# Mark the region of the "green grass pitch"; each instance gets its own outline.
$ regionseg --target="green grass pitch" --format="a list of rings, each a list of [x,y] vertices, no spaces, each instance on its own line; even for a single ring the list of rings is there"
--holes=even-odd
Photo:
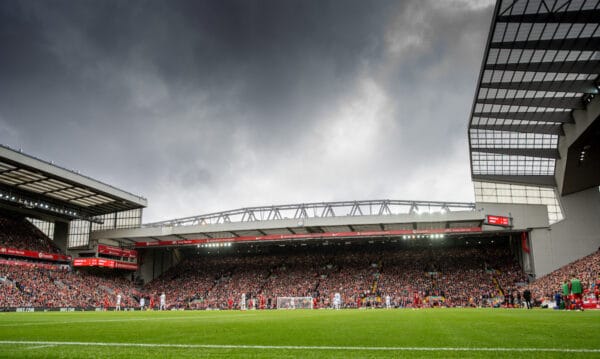
[[[564,358],[579,357],[583,358],[600,357],[600,311],[566,312],[546,310],[466,309],[394,309],[390,310],[339,310],[253,311],[140,312],[0,313],[0,358],[186,358],[190,357],[253,358],[314,358],[435,357],[444,358],[496,357],[508,358],[523,357]]]

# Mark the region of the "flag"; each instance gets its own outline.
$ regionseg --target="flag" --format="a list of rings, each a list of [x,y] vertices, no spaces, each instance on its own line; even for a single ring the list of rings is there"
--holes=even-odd
[[[529,254],[530,253],[530,249],[528,245],[528,233],[526,232],[522,232],[521,235],[521,239],[522,249],[524,252]]]

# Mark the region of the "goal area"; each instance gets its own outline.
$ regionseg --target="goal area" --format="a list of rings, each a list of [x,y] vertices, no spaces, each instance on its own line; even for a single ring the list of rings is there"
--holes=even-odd
[[[313,297],[277,297],[277,309],[313,309]]]

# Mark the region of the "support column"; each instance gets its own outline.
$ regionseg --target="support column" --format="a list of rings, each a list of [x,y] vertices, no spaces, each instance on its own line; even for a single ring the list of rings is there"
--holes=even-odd
[[[68,248],[69,226],[69,222],[55,221],[54,226],[53,241],[55,244],[62,252],[66,253]]]

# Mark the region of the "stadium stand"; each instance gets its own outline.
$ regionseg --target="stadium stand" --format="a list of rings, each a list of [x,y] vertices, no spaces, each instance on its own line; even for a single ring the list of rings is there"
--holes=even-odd
[[[243,292],[249,298],[266,297],[267,307],[273,307],[277,296],[312,296],[317,298],[319,307],[328,307],[334,293],[339,292],[342,296],[345,307],[368,306],[381,306],[381,298],[387,295],[391,296],[394,306],[412,306],[415,291],[423,299],[437,298],[436,305],[457,306],[493,306],[505,292],[523,284],[526,279],[507,246],[484,247],[424,248],[371,247],[367,245],[354,248],[342,248],[323,252],[323,248],[302,253],[264,254],[241,256],[198,256],[187,258],[180,264],[147,285],[143,290],[154,295],[163,291],[169,294],[171,307],[206,309],[227,308],[230,298],[239,308],[239,300]],[[424,305],[435,305],[426,301]]]
[[[102,306],[107,298],[111,304],[118,293],[122,294],[122,307],[137,307],[137,301],[135,297],[140,295],[125,278],[114,275],[103,275],[87,273],[82,271],[72,271],[68,265],[57,265],[19,261],[13,261],[9,264],[0,264],[0,308],[13,307],[35,307],[56,308],[67,307],[90,308],[98,308]]]
[[[60,251],[47,236],[35,227],[32,223],[21,217],[12,217],[8,215],[0,215],[0,246],[8,247],[16,249],[27,250],[48,253],[60,253]]]
[[[483,245],[433,246],[355,245],[351,246],[307,247],[301,253],[272,247],[266,253],[211,255],[191,255],[140,290],[120,273],[77,271],[66,265],[29,259],[5,257],[0,264],[0,307],[43,307],[47,308],[70,307],[93,308],[102,307],[107,300],[112,307],[117,293],[122,294],[122,307],[139,307],[139,297],[156,298],[163,292],[168,294],[169,308],[216,309],[239,308],[241,295],[245,293],[248,299],[265,298],[265,307],[274,309],[277,297],[316,297],[317,307],[330,307],[333,294],[339,291],[347,308],[363,306],[370,307],[382,307],[383,297],[390,295],[393,307],[413,307],[415,293],[424,300],[423,306],[498,306],[503,303],[517,306],[527,280],[506,243],[493,245],[489,243]],[[573,273],[592,291],[600,273],[600,250],[540,278],[529,286],[537,303],[551,299],[563,280]],[[49,238],[23,217],[4,214],[0,217],[0,246],[49,253],[61,253]]]
[[[239,309],[241,295],[245,293],[248,299],[265,297],[265,308],[274,308],[278,296],[312,296],[317,298],[318,307],[331,307],[330,301],[336,291],[341,294],[346,308],[382,306],[382,298],[389,295],[394,307],[412,307],[414,292],[424,301],[423,306],[500,306],[505,297],[505,304],[520,305],[519,296],[525,288],[526,279],[507,246],[470,246],[430,248],[425,247],[407,248],[362,245],[352,248],[310,249],[302,253],[276,253],[220,256],[200,255],[191,256],[138,291],[132,282],[117,274],[97,273],[72,270],[69,265],[19,260],[5,260],[0,265],[0,308],[13,307],[35,307],[56,308],[63,307],[100,308],[109,300],[111,307],[117,294],[122,294],[122,307],[138,308],[139,297],[156,298],[163,292],[167,293],[169,308],[202,309],[227,309],[232,301],[234,309]],[[585,287],[592,292],[600,274],[600,250],[539,279],[529,285],[538,305],[545,300],[551,299],[563,280],[573,274],[582,279]]]
[[[600,281],[600,248],[599,250],[564,266],[534,281],[529,287],[537,303],[548,301],[552,301],[555,293],[560,291],[560,287],[564,280],[570,280],[573,275],[581,280],[584,288],[592,294],[595,290],[597,285]]]

